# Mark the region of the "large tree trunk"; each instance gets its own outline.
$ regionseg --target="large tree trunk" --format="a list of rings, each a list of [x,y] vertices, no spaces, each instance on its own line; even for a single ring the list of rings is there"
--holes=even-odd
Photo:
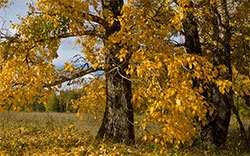
[[[215,112],[213,117],[207,116],[209,121],[207,126],[202,127],[202,133],[205,134],[205,140],[208,146],[209,147],[213,145],[220,146],[226,142],[229,125],[231,114],[231,107],[233,103],[232,94],[232,90],[228,93],[224,94],[220,93],[219,88],[214,85],[209,87],[210,89],[204,91],[203,95],[209,103],[212,103],[214,108],[215,108]],[[214,65],[216,66],[220,65],[224,65],[228,68],[228,72],[224,73],[222,76],[224,80],[232,80],[232,72],[230,58],[230,44],[229,46],[230,38],[229,19],[227,10],[226,2],[225,0],[220,3],[225,5],[221,9],[225,13],[221,16],[224,16],[224,28],[218,23],[217,18],[214,22],[216,40],[218,43],[217,51],[214,57],[215,61]],[[202,56],[201,46],[199,38],[198,27],[197,21],[192,13],[187,12],[188,18],[183,21],[183,27],[185,39],[185,47],[188,53],[194,54]],[[194,82],[194,87],[199,86],[201,81],[196,79],[192,81]],[[208,92],[211,93],[211,97],[208,97]],[[216,7],[216,13],[218,16],[218,11]],[[193,7],[191,2],[190,7]],[[219,21],[222,19],[218,19]]]
[[[231,59],[230,50],[231,32],[229,24],[229,13],[227,7],[227,0],[221,0],[212,8],[215,19],[213,19],[213,29],[214,31],[213,38],[217,43],[217,50],[213,53],[214,61],[214,66],[224,65],[227,67],[227,71],[222,73],[219,75],[223,80],[227,80],[232,81],[232,74]],[[211,92],[211,97],[209,102],[212,102],[215,108],[215,117],[210,120],[208,124],[207,135],[208,144],[209,146],[213,145],[220,146],[224,145],[227,139],[228,130],[231,116],[231,111],[233,104],[233,93],[232,89],[227,93],[222,94],[217,86],[213,86]]]
[[[106,84],[106,106],[102,123],[97,135],[97,138],[101,138],[107,140],[111,139],[116,142],[122,142],[128,144],[133,143],[135,138],[133,122],[134,122],[133,115],[133,109],[131,101],[132,96],[131,87],[131,82],[129,79],[129,74],[128,76],[124,70],[128,68],[130,56],[126,56],[126,58],[121,62],[116,56],[119,52],[122,47],[118,44],[113,44],[106,55],[105,62],[110,67],[105,70]],[[104,11],[108,10],[112,12],[114,18],[120,15],[120,10],[123,4],[123,0],[103,0],[102,3]],[[111,27],[110,25],[110,29],[106,30],[106,34],[107,38],[118,30],[119,32],[121,27],[119,22],[115,21]],[[104,40],[104,45],[112,44],[107,41],[107,44]]]
[[[127,144],[133,143],[134,141],[134,130],[133,121],[134,123],[133,116],[133,108],[131,102],[132,93],[131,92],[131,82],[125,78],[121,75],[119,75],[124,73],[125,72],[117,71],[121,69],[110,69],[112,70],[106,72],[106,97],[107,95],[106,102],[106,107],[101,127],[99,130],[97,137],[98,138],[112,139],[116,142],[123,142]]]

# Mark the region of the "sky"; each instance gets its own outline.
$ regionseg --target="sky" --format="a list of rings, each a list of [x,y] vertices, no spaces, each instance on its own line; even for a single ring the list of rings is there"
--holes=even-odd
[[[8,28],[11,23],[10,21],[12,21],[12,23],[19,23],[20,21],[17,15],[23,16],[27,15],[28,7],[29,6],[25,4],[32,1],[30,0],[16,0],[13,5],[8,8],[1,9],[0,12],[0,27]],[[53,65],[54,64],[58,67],[62,67],[64,63],[68,61],[74,56],[78,54],[81,54],[80,49],[79,47],[73,47],[75,40],[74,38],[70,38],[66,39],[62,39],[61,41],[61,45],[58,50],[58,53],[59,57],[53,61]],[[14,30],[10,30],[10,32],[14,33]],[[5,22],[3,26],[3,24],[4,20]]]

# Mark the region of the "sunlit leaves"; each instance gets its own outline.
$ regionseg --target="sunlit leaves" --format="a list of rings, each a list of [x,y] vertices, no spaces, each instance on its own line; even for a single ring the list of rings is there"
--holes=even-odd
[[[234,83],[233,88],[234,91],[236,96],[244,97],[244,95],[249,96],[250,94],[249,95],[250,85],[250,81],[249,76],[240,74],[235,68],[233,68],[234,76],[235,74],[233,82]]]
[[[10,4],[11,5],[13,2],[14,1],[5,0],[0,0],[0,9],[4,8],[8,8]]]
[[[12,28],[17,30],[17,34],[12,37],[1,40],[0,59],[1,63],[0,82],[0,98],[1,110],[8,109],[19,110],[37,96],[42,103],[49,92],[47,88],[57,80],[67,79],[70,84],[80,84],[86,94],[78,100],[72,102],[79,113],[92,113],[97,116],[104,110],[106,100],[105,81],[104,76],[75,79],[70,79],[71,75],[77,74],[90,66],[96,69],[100,67],[104,70],[108,69],[112,70],[119,68],[122,63],[129,63],[128,68],[122,76],[132,82],[133,94],[132,102],[135,109],[146,114],[145,120],[141,123],[140,127],[146,130],[149,123],[160,127],[159,132],[151,132],[143,137],[144,140],[154,141],[164,148],[169,143],[183,143],[190,140],[195,135],[201,124],[206,124],[206,115],[214,112],[203,93],[215,84],[223,95],[233,90],[237,96],[249,95],[249,78],[246,74],[249,69],[249,36],[248,16],[244,17],[245,13],[249,14],[249,2],[242,0],[240,7],[234,7],[232,19],[230,24],[234,33],[232,37],[232,64],[236,67],[233,72],[236,76],[234,83],[223,78],[223,74],[227,73],[229,69],[224,65],[214,66],[215,54],[219,53],[218,46],[222,45],[216,38],[216,29],[213,27],[216,17],[211,11],[216,4],[216,0],[212,0],[205,4],[197,1],[184,0],[180,1],[144,0],[132,0],[123,6],[120,16],[115,18],[109,11],[103,10],[100,1],[92,0],[88,1],[74,0],[69,1],[65,0],[39,0],[29,6],[29,15],[20,18],[22,23],[13,25]],[[58,56],[57,52],[61,38],[76,37],[75,46],[80,47],[84,57],[85,68],[80,68],[69,63],[65,63],[63,69],[56,69],[51,63]],[[195,17],[191,20],[197,20],[200,38],[202,45],[202,54],[198,55],[187,54],[186,50],[181,41],[183,36],[183,23],[189,16],[189,12]],[[110,34],[106,34],[112,26],[119,21],[120,30]],[[112,62],[105,62],[112,49],[115,54]],[[6,5],[7,1],[1,0],[0,6]],[[188,7],[192,3],[196,4],[192,7]]]
[[[67,62],[65,63],[64,64],[65,67],[64,70],[67,71],[69,70],[71,73],[75,68],[76,67],[72,65]]]
[[[1,94],[1,107],[8,110],[20,111],[21,109],[26,107],[28,103],[32,103],[34,97],[38,97],[38,101],[46,100],[46,96],[49,94],[49,90],[43,88],[43,85],[47,83],[52,83],[54,74],[54,67],[47,64],[43,64],[35,67],[33,66],[28,67],[22,60],[13,60],[3,65],[0,74],[1,81],[0,82],[1,86],[0,90]]]
[[[84,113],[89,114],[91,113],[95,115],[95,118],[100,119],[101,119],[100,112],[101,114],[104,110],[105,105],[106,101],[105,94],[105,81],[103,78],[95,77],[97,78],[93,78],[89,77],[83,86],[83,91],[87,94],[83,96],[80,99],[72,101],[73,103],[73,107],[78,110],[77,116],[80,116],[80,113]]]
[[[198,56],[189,55],[185,54],[174,58],[167,58],[153,62],[152,61],[149,68],[145,68],[141,75],[138,75],[142,81],[141,83],[145,83],[145,87],[134,91],[134,98],[139,100],[134,100],[136,105],[137,102],[143,102],[138,99],[147,99],[144,104],[148,105],[146,122],[152,123],[161,127],[162,131],[158,132],[156,142],[161,142],[162,145],[167,145],[167,142],[173,142],[174,139],[176,142],[184,142],[188,140],[193,136],[195,136],[196,132],[199,128],[198,123],[206,124],[206,113],[213,112],[213,108],[209,107],[205,99],[201,94],[208,83],[211,83],[215,81],[215,77],[212,76],[213,67],[213,65],[203,58]],[[193,79],[202,79],[204,83],[200,84],[200,87],[196,89],[193,86]],[[153,65],[158,68],[151,68],[153,63]],[[164,66],[168,69],[167,71],[162,67]],[[140,66],[144,66],[144,64],[140,64]],[[150,71],[154,69],[154,72]],[[143,127],[145,129],[145,123]],[[159,138],[162,141],[158,141]],[[137,68],[137,70],[141,68]],[[144,139],[146,139],[145,135]]]
[[[79,69],[76,70],[74,66],[67,63],[65,65],[64,71],[55,68],[55,66],[51,64],[53,59],[57,58],[57,50],[60,44],[60,38],[70,37],[78,35],[80,30],[84,30],[85,28],[83,12],[84,11],[88,12],[88,5],[92,3],[96,5],[98,3],[93,1],[88,3],[79,1],[74,1],[73,5],[75,5],[74,9],[78,10],[77,12],[72,9],[72,4],[67,1],[53,2],[55,1],[38,1],[33,4],[29,4],[30,13],[24,17],[20,17],[22,23],[12,25],[12,29],[17,29],[17,34],[11,38],[7,36],[1,42],[1,71],[0,75],[1,79],[1,87],[2,97],[1,102],[2,110],[7,109],[19,110],[24,107],[29,105],[36,96],[38,97],[38,101],[45,103],[47,95],[49,89],[43,87],[48,87],[52,85],[59,76],[64,77],[75,71],[79,72]],[[77,18],[82,16],[82,20]],[[7,1],[0,2],[2,3],[7,3]],[[99,61],[103,60],[103,56]]]

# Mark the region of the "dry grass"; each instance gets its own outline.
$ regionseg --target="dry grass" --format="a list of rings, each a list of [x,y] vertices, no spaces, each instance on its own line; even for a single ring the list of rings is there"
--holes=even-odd
[[[107,143],[108,142],[103,143],[97,142],[94,138],[100,126],[100,122],[96,121],[92,115],[88,116],[84,115],[84,121],[79,120],[74,113],[51,113],[43,112],[45,113],[37,112],[4,112],[0,114],[0,155],[2,152],[7,155],[34,155],[38,154],[43,155],[51,155],[49,154],[63,155],[67,154],[72,155],[105,155],[109,155],[113,154],[118,155],[146,155],[150,153],[154,155],[159,155],[158,145],[148,141],[141,141],[141,137],[147,132],[143,130],[136,128],[136,144],[130,147],[123,145]],[[222,149],[218,149],[216,148],[208,150],[204,150],[199,147],[182,146],[176,150],[176,148],[169,149],[167,153],[161,155],[198,155],[248,155],[245,150],[242,142],[239,138],[239,129],[237,121],[233,117],[230,126],[226,148]],[[250,124],[249,119],[244,119],[245,126]],[[142,117],[137,115],[135,118],[140,121]]]
[[[13,127],[29,126],[34,127],[42,127],[46,128],[57,127],[66,127],[72,125],[78,130],[86,133],[90,135],[91,136],[95,136],[100,125],[100,124],[101,123],[94,119],[94,117],[90,115],[91,116],[85,115],[83,117],[83,121],[78,118],[77,118],[75,113],[67,113],[47,112],[2,112],[4,113],[0,113],[0,123],[1,129]]]
[[[244,142],[240,133],[240,130],[239,125],[235,117],[233,116],[231,119],[228,135],[228,138],[226,146],[227,150],[229,150],[235,154],[233,155],[240,155],[238,156],[245,155],[250,155],[250,153],[246,153],[245,143]],[[249,135],[248,127],[250,126],[250,118],[243,118],[242,121],[246,131],[247,135]],[[248,139],[250,139],[250,136],[248,136]]]

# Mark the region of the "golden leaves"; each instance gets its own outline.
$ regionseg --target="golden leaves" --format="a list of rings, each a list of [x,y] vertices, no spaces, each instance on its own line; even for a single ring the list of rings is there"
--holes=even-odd
[[[150,58],[155,58],[141,63],[140,66],[136,66],[136,74],[139,70],[140,84],[138,82],[138,88],[135,87],[133,98],[137,99],[146,99],[141,101],[142,105],[147,106],[146,114],[147,118],[145,121],[161,127],[161,130],[154,139],[155,142],[165,146],[167,142],[171,142],[175,139],[177,143],[182,143],[189,140],[190,136],[194,136],[198,126],[194,119],[198,117],[199,122],[206,123],[206,114],[213,112],[212,108],[207,107],[208,105],[201,93],[202,93],[207,86],[206,85],[214,82],[217,75],[212,64],[202,57],[194,55],[184,54],[179,56],[171,57],[167,55],[161,55],[157,56],[157,53],[151,53]],[[197,78],[202,80],[199,88],[195,89],[193,80]],[[148,140],[153,133],[148,134],[150,135],[144,136],[144,140]],[[142,123],[142,127],[145,128],[146,123]],[[143,72],[140,71],[146,67]],[[141,102],[138,100],[135,103]]]
[[[2,7],[7,8],[9,7],[10,4],[11,6],[13,2],[8,0],[0,0],[0,10]]]
[[[23,127],[15,128],[8,128],[2,131],[1,132],[1,140],[3,137],[5,141],[0,143],[0,147],[1,151],[0,154],[10,154],[10,153],[18,155],[25,155],[42,154],[40,153],[49,154],[53,154],[57,153],[64,154],[83,154],[88,151],[82,147],[87,143],[86,140],[80,132],[76,130],[73,126],[65,127],[54,127],[52,131],[52,129],[46,129],[41,126],[39,130],[26,126]]]
[[[77,108],[78,110],[77,114],[80,116],[80,113],[86,113],[88,114],[93,113],[95,117],[96,118],[100,120],[101,119],[100,112],[103,112],[106,102],[106,99],[105,94],[106,96],[105,87],[105,81],[103,78],[93,77],[94,78],[89,77],[89,78],[85,80],[82,88],[85,95],[83,96],[78,100],[73,100],[72,102],[75,109]]]
[[[0,83],[1,87],[0,90],[1,96],[0,94],[1,100],[1,107],[7,109],[11,109],[14,111],[19,111],[22,109],[30,110],[29,104],[33,102],[36,98],[33,97],[37,97],[37,100],[41,101],[45,101],[48,94],[48,90],[43,88],[43,85],[49,81],[53,81],[54,71],[54,67],[48,64],[44,64],[40,65],[32,66],[26,63],[20,55],[18,58],[14,58],[8,61],[4,64],[2,64],[2,69],[0,73]],[[40,96],[44,94],[44,97]]]
[[[74,69],[75,70],[76,67],[73,65],[67,62],[65,63],[64,64],[64,70],[67,71],[69,70],[71,73]]]
[[[186,12],[191,12],[199,17],[206,13],[206,7],[199,12],[199,8],[185,7],[190,5],[190,0],[179,1],[179,5],[173,5],[174,1],[131,1],[122,8],[121,16],[115,19],[111,16],[105,19],[99,2],[94,0],[87,1],[75,0],[68,1],[64,0],[57,1],[51,0],[38,0],[34,6],[30,5],[30,10],[33,14],[21,19],[23,23],[13,26],[22,34],[17,40],[24,43],[15,43],[11,46],[7,55],[10,60],[2,61],[3,57],[1,52],[0,92],[0,109],[7,109],[9,104],[14,104],[12,109],[18,111],[36,96],[40,97],[49,94],[49,90],[43,89],[43,84],[52,84],[60,75],[66,77],[78,69],[67,62],[63,71],[57,70],[50,64],[57,55],[57,49],[60,44],[60,35],[70,34],[77,37],[76,46],[81,46],[86,62],[96,68],[105,62],[105,57],[110,54],[110,50],[114,50],[115,56],[119,63],[130,63],[125,73],[130,76],[133,83],[133,105],[137,112],[146,113],[147,120],[141,124],[142,129],[147,129],[146,124],[151,123],[160,127],[160,131],[144,136],[143,139],[152,141],[166,147],[166,143],[175,141],[179,144],[191,139],[197,130],[197,122],[206,123],[206,113],[212,114],[213,108],[209,107],[202,94],[211,84],[216,84],[221,93],[231,92],[232,87],[237,96],[249,95],[249,79],[243,76],[238,78],[239,84],[233,84],[229,81],[222,79],[221,75],[229,70],[223,66],[214,67],[210,57],[187,54],[183,48],[175,46],[171,41],[183,31],[182,21],[188,18]],[[96,116],[105,109],[105,78],[90,78],[85,81],[83,79],[72,82],[81,84],[86,95],[77,101],[73,101],[74,107],[78,109],[78,113],[92,113]],[[107,22],[109,27],[119,20],[121,30],[105,36],[106,31],[100,20]],[[200,38],[208,41],[212,47],[205,50],[210,56],[214,48],[219,44],[207,35]],[[85,30],[93,30],[98,33],[84,36],[81,32]],[[103,67],[116,66],[113,62]],[[250,37],[246,36],[242,37],[247,41]],[[91,16],[91,9],[95,10]],[[34,14],[37,10],[41,14]],[[200,81],[197,86],[195,80]],[[212,33],[212,29],[207,32]],[[42,102],[46,100],[38,99]]]
[[[241,74],[236,70],[237,69],[233,67],[234,78],[233,81],[234,79],[232,86],[234,92],[236,96],[244,97],[244,95],[248,95],[246,96],[250,95],[249,93],[250,89],[250,80],[248,76]]]

